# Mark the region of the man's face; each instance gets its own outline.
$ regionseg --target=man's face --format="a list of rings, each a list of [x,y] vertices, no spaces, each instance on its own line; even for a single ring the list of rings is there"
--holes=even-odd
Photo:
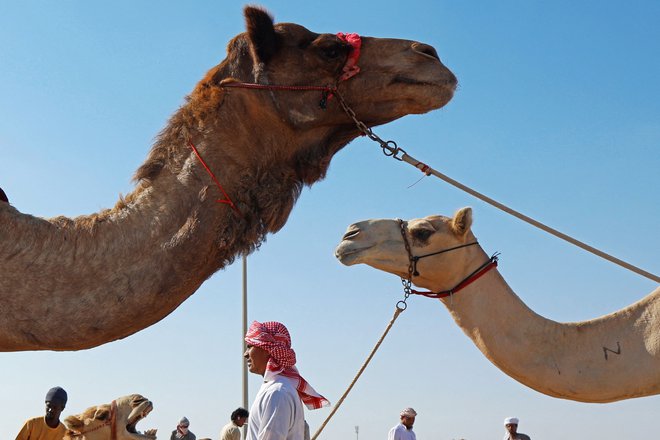
[[[238,416],[235,421],[234,423],[239,427],[241,427],[246,423],[247,419],[247,417],[244,417]]]
[[[415,421],[415,416],[401,416],[401,423],[408,429],[412,429],[413,426]]]
[[[48,423],[51,424],[59,421],[59,418],[65,406],[61,402],[55,401],[45,401],[46,409],[46,413],[45,418]]]
[[[517,424],[506,424],[505,427],[508,432],[512,435],[515,435],[517,432]]]
[[[267,364],[270,357],[269,353],[265,350],[256,346],[248,345],[246,350],[244,354],[245,360],[246,358],[248,368],[251,373],[258,374],[263,376],[265,373]]]

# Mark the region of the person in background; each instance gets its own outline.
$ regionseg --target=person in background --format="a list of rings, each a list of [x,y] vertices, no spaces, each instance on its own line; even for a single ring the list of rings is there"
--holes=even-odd
[[[177,425],[175,430],[171,434],[170,440],[196,440],[196,435],[189,430],[190,421],[186,417],[182,417]]]
[[[504,420],[504,425],[507,432],[502,440],[530,440],[530,437],[527,435],[522,433],[518,433],[517,430],[519,422],[519,419],[515,417],[509,417]]]
[[[413,427],[417,413],[413,408],[408,407],[400,412],[400,423],[392,428],[390,430],[388,434],[388,440],[416,440],[416,436],[413,430]]]
[[[66,405],[68,397],[66,391],[60,387],[54,387],[49,390],[45,397],[45,416],[34,417],[26,421],[16,437],[16,440],[61,440],[66,432],[66,427],[59,420],[60,416]]]
[[[231,413],[230,419],[231,421],[223,427],[220,436],[220,440],[241,440],[241,435],[240,428],[245,424],[248,418],[249,413],[245,408],[239,407]]]
[[[291,337],[286,327],[278,322],[268,322],[260,323],[254,320],[245,336],[247,348],[244,354],[250,372],[264,377],[264,381],[251,407],[248,421],[247,440],[304,440],[304,416],[302,402],[310,409],[317,409],[330,404],[327,400],[313,389],[299,373],[296,367],[296,355],[291,346]]]

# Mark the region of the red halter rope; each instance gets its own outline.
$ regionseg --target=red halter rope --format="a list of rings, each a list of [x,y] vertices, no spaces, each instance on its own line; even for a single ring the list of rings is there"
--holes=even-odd
[[[73,431],[68,434],[72,437],[78,437],[105,427],[110,425],[111,431],[111,440],[117,440],[116,419],[117,405],[114,399],[111,404],[110,417],[102,424],[94,428],[88,430],[82,431]]]
[[[410,294],[416,294],[432,298],[444,298],[458,292],[478,279],[497,266],[498,262],[498,253],[494,254],[491,258],[457,284],[456,286],[450,289],[438,292],[424,291],[418,291],[411,288],[412,276],[419,276],[417,269],[417,263],[419,259],[443,253],[478,244],[476,241],[456,246],[420,256],[413,256],[412,251],[406,233],[406,225],[403,220],[398,219],[399,224],[404,243],[405,248],[408,254],[409,263],[408,272],[408,278],[402,280],[404,287],[405,299],[400,302],[405,310],[405,301]]]
[[[322,91],[322,97],[320,103],[321,108],[325,109],[327,102],[337,91],[337,85],[331,86],[314,86],[294,85],[292,86],[237,82],[220,83],[220,87],[241,88],[263,90],[313,91]],[[336,82],[346,81],[359,73],[360,69],[357,63],[359,59],[361,48],[361,37],[355,33],[344,34],[344,33],[336,34],[339,39],[351,45],[351,50],[345,64],[342,69],[342,73]],[[243,217],[240,211],[233,202],[209,167],[203,159],[190,138],[188,144],[202,164],[204,168],[224,196],[224,199],[217,200],[217,202],[229,205],[239,216]]]

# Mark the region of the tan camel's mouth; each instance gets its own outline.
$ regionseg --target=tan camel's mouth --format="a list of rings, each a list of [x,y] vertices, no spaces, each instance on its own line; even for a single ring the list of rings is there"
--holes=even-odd
[[[335,255],[338,260],[343,264],[348,266],[360,263],[359,262],[358,259],[365,251],[373,247],[373,245],[366,246],[362,247],[355,247],[355,244],[347,241],[343,240],[337,247],[335,251]]]
[[[156,430],[154,429],[147,430],[144,434],[138,432],[136,428],[137,423],[148,416],[148,415],[153,409],[153,405],[149,400],[141,403],[135,408],[131,412],[127,418],[126,431],[134,437],[142,439],[156,439]]]

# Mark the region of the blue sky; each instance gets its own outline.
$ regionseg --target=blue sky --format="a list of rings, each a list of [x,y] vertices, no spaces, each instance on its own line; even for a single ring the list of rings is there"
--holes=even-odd
[[[407,117],[375,130],[383,139],[393,139],[419,160],[551,226],[658,274],[660,133],[660,5],[656,2],[495,2],[346,2],[334,2],[272,1],[263,3],[280,22],[297,22],[316,32],[356,32],[363,35],[417,40],[433,45],[461,82],[454,99],[443,109],[424,115]],[[243,29],[242,2],[41,2],[0,4],[0,185],[20,211],[40,216],[77,216],[113,206],[119,195],[132,191],[131,176],[147,155],[152,140],[205,72],[224,58],[226,42]],[[502,252],[499,270],[517,293],[535,312],[558,321],[579,321],[610,313],[648,295],[657,285],[547,235],[431,177],[418,181],[418,171],[385,157],[368,139],[357,139],[335,157],[325,180],[304,191],[286,226],[249,258],[249,319],[284,321],[291,331],[302,374],[334,403],[341,395],[384,328],[402,294],[398,278],[363,266],[343,267],[332,254],[348,224],[368,218],[414,218],[473,206],[475,232],[486,252]],[[600,405],[554,399],[524,387],[495,368],[461,332],[440,303],[415,297],[356,386],[321,438],[351,438],[359,424],[361,440],[384,439],[402,407],[413,406],[419,414],[415,428],[419,439],[484,439],[501,437],[504,416],[520,416],[520,430],[537,439],[565,437],[596,438],[646,437],[660,430],[658,396]],[[231,411],[241,404],[241,269],[238,263],[217,273],[174,313],[139,334],[94,349],[71,353],[37,352],[0,354],[4,398],[0,399],[0,438],[13,438],[25,419],[43,413],[43,394],[54,384],[67,388],[70,397],[65,416],[135,391],[152,399],[156,408],[140,428],[155,427],[165,439],[183,414],[191,420],[191,430],[201,437],[217,438]],[[307,414],[313,432],[330,411],[325,409]],[[255,394],[260,380],[250,377],[250,397]]]

